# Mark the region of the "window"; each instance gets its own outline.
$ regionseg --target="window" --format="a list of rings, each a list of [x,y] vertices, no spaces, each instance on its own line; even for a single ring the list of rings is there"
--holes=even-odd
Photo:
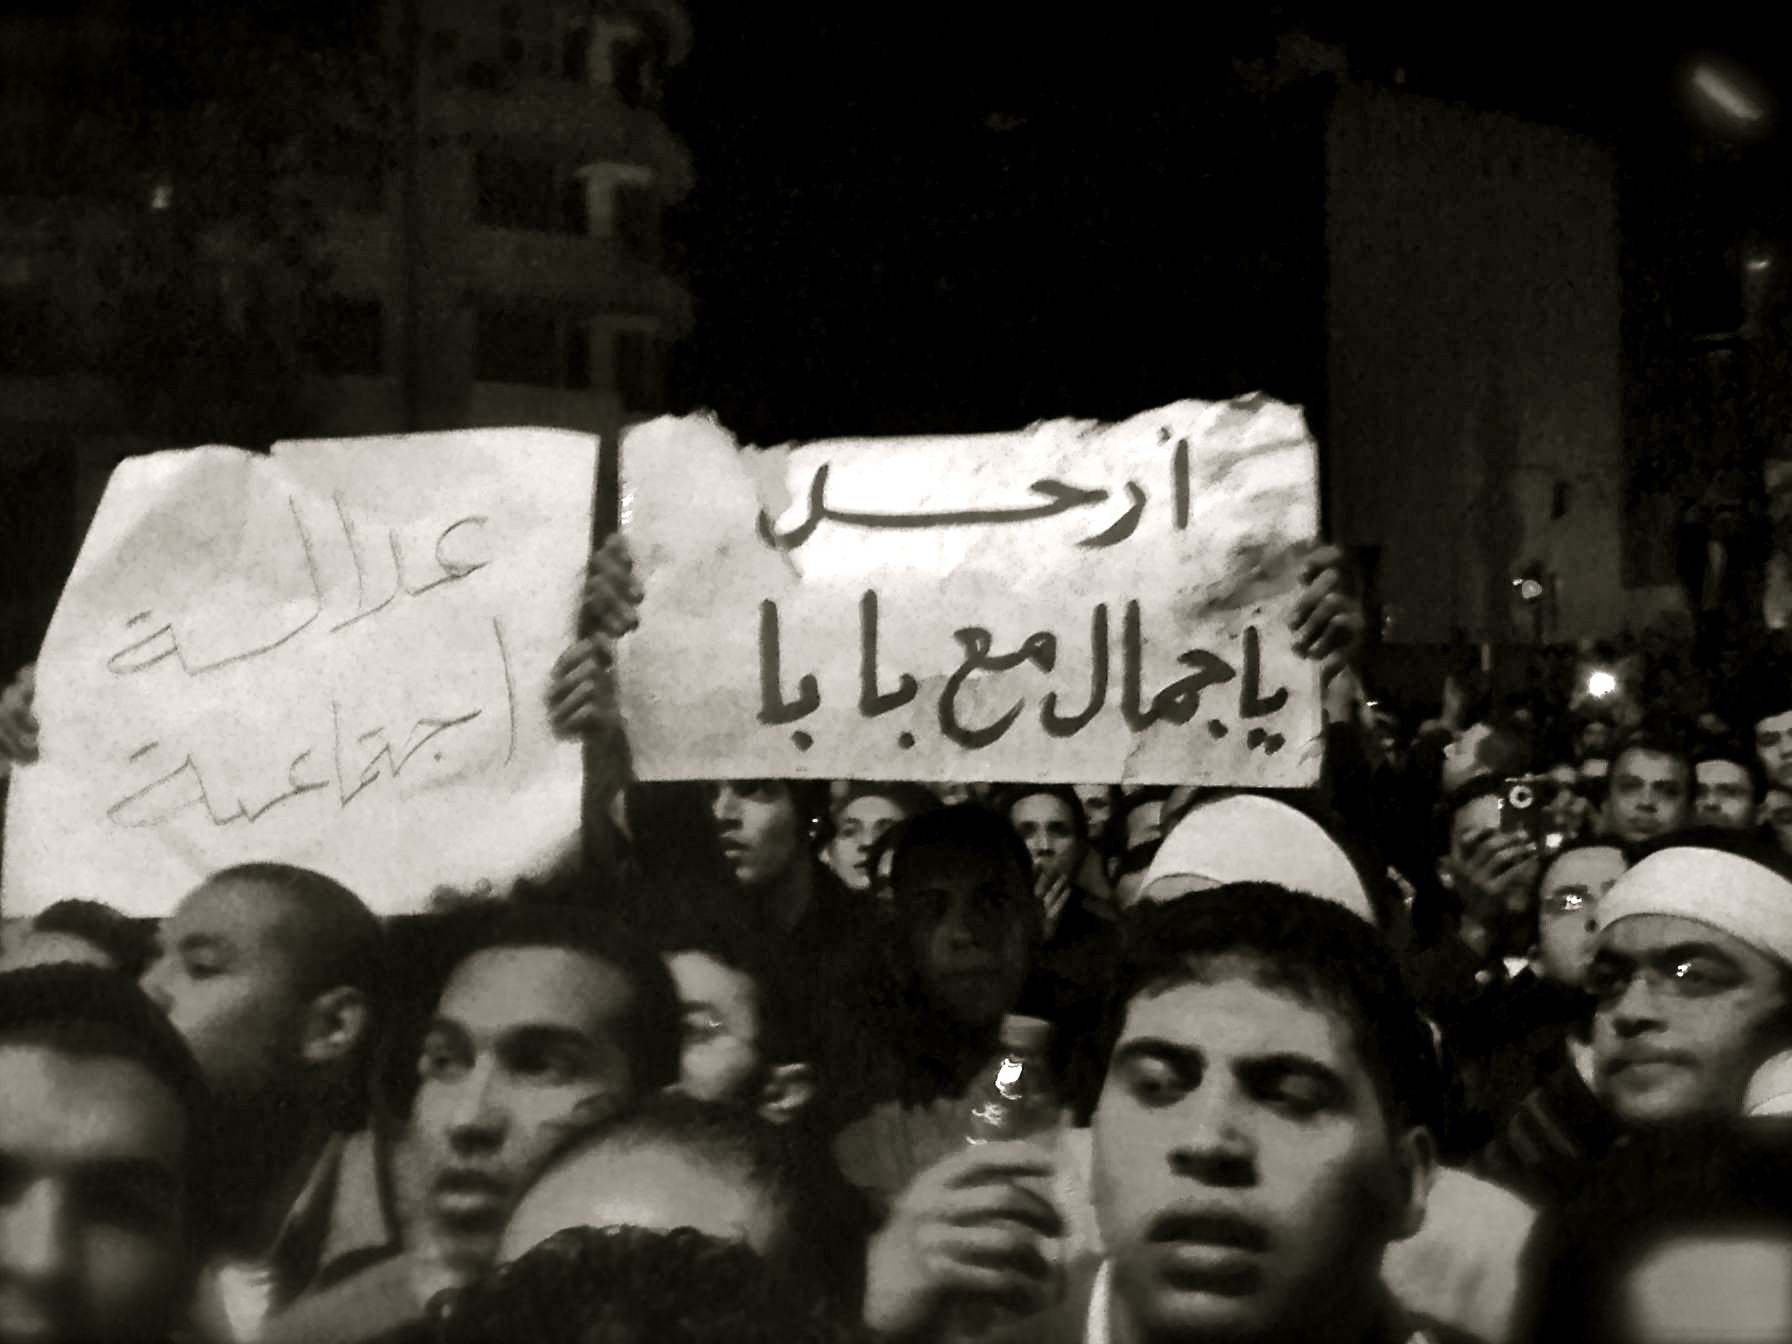
[[[614,40],[611,49],[612,83],[620,99],[628,106],[652,110],[659,104],[659,54],[656,43],[646,34],[632,33]]]
[[[494,152],[479,152],[475,159],[475,218],[479,223],[493,226],[552,230],[560,227],[562,218],[559,177],[552,164],[514,157]]]
[[[616,238],[633,254],[645,261],[658,262],[661,250],[660,215],[657,195],[649,185],[623,182],[617,184],[614,194],[615,224]]]
[[[317,373],[329,377],[349,375],[376,376],[385,373],[383,307],[378,299],[335,296],[321,299],[314,308],[307,350]]]
[[[554,387],[563,385],[567,371],[560,323],[552,315],[513,310],[483,309],[477,313],[475,372],[478,380]]]
[[[645,411],[657,409],[663,399],[663,344],[657,333],[639,330],[626,330],[617,333],[615,348],[616,385],[625,411]]]
[[[561,75],[564,79],[582,84],[589,83],[591,76],[590,47],[592,38],[589,26],[583,22],[572,25],[563,35],[561,41]]]
[[[592,385],[592,353],[589,331],[583,322],[572,322],[568,327],[563,345],[565,368],[564,386],[571,389],[588,390]]]
[[[308,156],[317,202],[325,207],[367,213],[376,212],[383,208],[386,170],[386,147],[382,137],[371,134],[333,127],[321,130],[310,139]]]
[[[51,337],[48,296],[39,286],[0,286],[0,375],[23,376],[45,376],[58,372],[58,362]]]

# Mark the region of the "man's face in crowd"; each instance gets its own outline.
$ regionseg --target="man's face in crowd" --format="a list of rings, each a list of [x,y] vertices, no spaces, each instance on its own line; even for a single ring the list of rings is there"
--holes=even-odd
[[[1759,821],[1771,828],[1782,851],[1792,853],[1792,792],[1782,789],[1769,789],[1760,807]]]
[[[1096,784],[1079,784],[1074,787],[1082,806],[1089,836],[1094,837],[1102,836],[1112,821],[1115,809],[1115,790],[1108,785]]]
[[[224,1100],[251,1100],[276,1094],[298,1071],[307,1004],[301,991],[295,953],[286,934],[283,899],[261,883],[235,880],[203,884],[188,896],[160,928],[161,954],[142,979],[143,987],[185,1039],[215,1093]]]
[[[1539,887],[1538,911],[1539,931],[1538,944],[1541,972],[1544,978],[1566,985],[1581,986],[1595,946],[1597,905],[1627,867],[1621,850],[1602,845],[1569,851],[1554,862],[1544,874]]]
[[[1619,840],[1636,845],[1684,827],[1689,811],[1688,767],[1682,757],[1640,748],[1626,751],[1612,765],[1607,806],[1607,832]]]
[[[1033,794],[1017,799],[1009,810],[1009,819],[1031,856],[1035,874],[1049,874],[1053,878],[1072,876],[1081,856],[1082,839],[1074,811],[1065,800],[1050,794]]]
[[[872,875],[869,867],[871,850],[890,828],[905,819],[904,809],[894,800],[881,795],[867,794],[852,799],[837,813],[835,834],[828,846],[828,862],[835,874],[853,891],[867,891],[872,884]]]
[[[666,959],[679,993],[684,1021],[679,1090],[705,1101],[750,1102],[761,1073],[758,991],[751,977],[704,952],[685,950]]]
[[[904,860],[904,888],[895,893],[922,989],[932,1003],[965,1026],[989,1027],[1013,1007],[1031,967],[1038,908],[1028,882],[1004,853],[944,843],[926,844]]]
[[[1611,731],[1608,725],[1602,721],[1596,720],[1585,724],[1578,739],[1582,758],[1602,758],[1608,756],[1611,748]]]
[[[1629,1124],[1652,1124],[1708,1114],[1739,1114],[1748,1079],[1773,1047],[1765,1037],[1786,1007],[1779,965],[1758,950],[1701,922],[1665,915],[1636,915],[1617,921],[1600,936],[1586,983],[1597,1002],[1593,1038],[1597,1089],[1621,1120]]]
[[[1792,709],[1759,720],[1755,726],[1755,743],[1757,754],[1771,781],[1782,788],[1792,790]]]
[[[764,1256],[775,1252],[785,1220],[780,1206],[741,1174],[727,1172],[679,1147],[650,1141],[640,1144],[598,1145],[555,1167],[526,1193],[504,1232],[499,1257],[507,1263],[559,1231],[575,1227],[631,1226],[664,1231],[687,1227],[721,1239],[743,1242]]]
[[[0,1341],[45,1341],[49,1344],[134,1344],[168,1330],[186,1301],[196,1261],[188,1244],[185,1117],[174,1092],[142,1065],[119,1057],[71,1054],[37,1045],[0,1042]]]
[[[1531,888],[1535,880],[1537,858],[1526,858],[1505,869],[1495,888],[1471,893],[1466,886],[1470,857],[1478,837],[1487,832],[1498,832],[1501,827],[1500,799],[1493,795],[1483,795],[1471,799],[1457,808],[1451,822],[1449,865],[1453,872],[1460,892],[1483,899],[1497,899],[1496,907],[1472,911],[1476,918],[1487,919],[1499,914],[1522,915],[1526,912]]]
[[[477,1269],[489,1263],[513,1203],[565,1135],[582,1124],[601,1119],[632,1098],[635,1085],[620,1032],[635,995],[620,970],[591,955],[556,947],[498,947],[475,953],[455,970],[443,992],[422,1052],[414,1123],[428,1178],[427,1209],[444,1258],[456,1269]]]
[[[1345,1019],[1287,990],[1261,987],[1248,961],[1220,957],[1200,980],[1141,994],[1131,1002],[1094,1120],[1093,1202],[1112,1259],[1115,1297],[1132,1319],[1128,1338],[1258,1339],[1324,1337],[1317,1328],[1340,1303],[1360,1303],[1373,1288],[1385,1244],[1414,1230],[1423,1197],[1413,1142],[1396,1138]]]
[[[1700,762],[1695,768],[1695,817],[1699,824],[1739,831],[1751,830],[1755,824],[1756,803],[1753,781],[1747,768],[1732,761],[1712,760]]]
[[[777,780],[730,780],[717,783],[711,793],[711,812],[725,858],[744,887],[762,886],[783,876],[800,859],[803,827],[787,785]]]

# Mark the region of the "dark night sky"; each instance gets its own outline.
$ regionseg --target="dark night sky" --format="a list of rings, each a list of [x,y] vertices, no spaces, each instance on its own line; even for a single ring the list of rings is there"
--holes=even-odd
[[[698,303],[698,325],[675,361],[674,410],[706,404],[751,442],[832,434],[996,430],[1059,414],[1114,417],[1182,396],[1223,396],[1257,387],[1312,404],[1322,360],[1323,202],[1315,99],[1255,96],[1239,68],[1274,54],[1277,31],[1297,16],[1316,37],[1348,42],[1356,71],[1378,78],[1404,69],[1407,87],[1583,128],[1624,144],[1637,246],[1648,253],[1683,251],[1682,215],[1727,228],[1749,208],[1688,185],[1685,148],[1692,134],[1673,92],[1676,61],[1705,42],[1727,45],[1758,62],[1766,30],[1720,4],[1611,32],[1565,24],[1563,7],[1525,1],[1480,21],[1434,6],[1364,18],[1307,6],[1230,5],[1169,26],[1165,6],[1117,2],[1044,23],[1038,8],[1005,2],[895,7],[690,0],[696,45],[672,86],[668,118],[695,155],[698,190],[671,218],[671,233]],[[1754,149],[1730,176],[1762,180],[1768,146]]]

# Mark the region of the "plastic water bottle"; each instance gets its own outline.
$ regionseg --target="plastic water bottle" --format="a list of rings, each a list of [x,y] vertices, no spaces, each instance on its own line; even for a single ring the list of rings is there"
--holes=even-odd
[[[1001,1048],[966,1093],[965,1140],[974,1145],[1055,1135],[1061,1121],[1059,1090],[1048,1056],[1053,1029],[1049,1021],[1010,1014],[1003,1019],[999,1037]],[[947,1338],[957,1344],[982,1338],[1014,1315],[991,1303],[963,1303],[953,1311]]]

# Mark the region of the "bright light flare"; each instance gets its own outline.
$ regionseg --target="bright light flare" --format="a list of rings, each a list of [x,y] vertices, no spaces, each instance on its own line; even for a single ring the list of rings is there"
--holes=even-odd
[[[1694,89],[1713,106],[1729,118],[1744,125],[1753,125],[1765,119],[1766,110],[1762,103],[1740,86],[1736,77],[1721,71],[1708,61],[1701,61],[1694,70],[1691,78]]]
[[[1590,674],[1587,681],[1587,689],[1589,694],[1597,698],[1604,698],[1613,695],[1617,689],[1617,680],[1612,673],[1605,671],[1597,671]]]

